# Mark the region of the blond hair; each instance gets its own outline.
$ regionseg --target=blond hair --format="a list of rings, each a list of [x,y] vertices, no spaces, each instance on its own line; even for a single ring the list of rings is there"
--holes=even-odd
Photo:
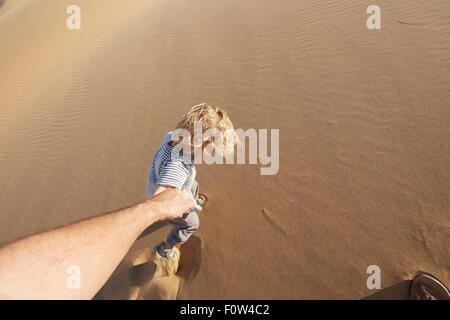
[[[195,138],[196,126],[201,125],[201,129],[202,134],[211,129],[216,130],[220,138],[219,142],[213,139],[207,143],[213,143],[218,150],[220,152],[224,155],[230,154],[234,149],[234,147],[238,141],[232,122],[226,111],[221,108],[209,105],[205,103],[201,103],[192,107],[188,113],[184,115],[178,124],[176,129],[185,129],[191,134],[191,145],[195,145],[197,137]]]

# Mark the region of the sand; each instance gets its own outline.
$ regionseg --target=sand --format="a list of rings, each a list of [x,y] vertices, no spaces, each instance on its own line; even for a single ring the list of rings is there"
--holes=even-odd
[[[82,30],[66,30],[66,8],[73,0],[5,0],[0,9],[0,245],[21,237],[135,203],[145,198],[146,175],[151,157],[164,135],[192,105],[204,101],[226,108],[238,128],[280,128],[280,172],[274,176],[261,176],[256,165],[199,166],[200,187],[211,199],[202,215],[200,230],[182,250],[179,275],[170,279],[154,278],[155,265],[150,258],[152,249],[167,233],[167,227],[145,234],[136,243],[97,298],[263,299],[360,299],[375,293],[366,287],[368,265],[379,265],[382,271],[382,288],[396,288],[422,270],[433,274],[450,285],[450,6],[448,0],[422,1],[376,1],[382,9],[382,30],[370,31],[366,28],[367,4],[354,0],[299,1],[241,0],[133,0],[77,0],[82,10]]]

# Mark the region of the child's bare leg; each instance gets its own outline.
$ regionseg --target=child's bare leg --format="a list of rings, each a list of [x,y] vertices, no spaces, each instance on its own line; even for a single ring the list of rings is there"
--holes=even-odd
[[[199,185],[197,181],[195,180],[193,183],[192,187],[191,192],[195,200],[196,199],[197,199],[199,195]]]
[[[193,196],[196,201],[197,205],[196,204],[195,209],[198,213],[199,212],[203,211],[203,208],[207,201],[207,199],[206,195],[200,193],[198,181],[194,181],[191,191],[191,192]]]

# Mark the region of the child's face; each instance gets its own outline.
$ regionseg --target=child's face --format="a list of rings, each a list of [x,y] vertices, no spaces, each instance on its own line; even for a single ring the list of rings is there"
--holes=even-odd
[[[202,137],[198,137],[198,140],[194,138],[190,141],[183,140],[183,150],[185,150],[185,153],[190,152],[190,156],[193,157],[197,151],[202,153],[202,157],[216,157],[217,148],[216,139],[220,139],[220,137],[205,135],[200,136]]]
[[[215,157],[216,151],[214,144],[211,144],[203,148],[203,155],[206,157]]]
[[[190,151],[190,155],[192,156],[195,154],[196,148],[197,150],[201,149],[202,155],[204,157],[214,157],[216,153],[216,148],[215,144],[211,141],[204,141],[200,147],[200,145],[196,146],[196,145],[185,144],[183,148],[186,154],[188,150]]]
[[[216,153],[216,150],[215,137],[210,137],[212,138],[206,139],[203,143],[202,147],[203,155],[206,157],[215,157]]]
[[[205,157],[215,157],[216,153],[216,146],[212,140],[210,139],[211,140],[207,140],[203,141],[202,145],[195,146],[191,146],[191,153],[194,154],[196,148],[200,149],[201,147],[202,156]]]

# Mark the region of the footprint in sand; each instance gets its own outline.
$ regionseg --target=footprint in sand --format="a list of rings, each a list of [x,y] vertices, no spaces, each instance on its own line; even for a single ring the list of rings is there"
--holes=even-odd
[[[181,279],[177,275],[178,268],[180,260],[180,250],[175,247],[175,257],[170,260],[165,259],[155,253],[153,257],[153,262],[155,266],[155,271],[150,281],[144,285],[137,296],[138,299],[153,300],[153,299],[164,300],[176,300],[179,291]]]
[[[200,269],[202,254],[200,237],[192,236],[188,242],[183,245],[180,249],[176,248],[175,259],[168,261],[157,255],[153,256],[152,262],[155,268],[153,276],[140,290],[138,294],[134,293],[138,299],[145,299],[174,300],[180,297],[183,286],[194,278]]]

